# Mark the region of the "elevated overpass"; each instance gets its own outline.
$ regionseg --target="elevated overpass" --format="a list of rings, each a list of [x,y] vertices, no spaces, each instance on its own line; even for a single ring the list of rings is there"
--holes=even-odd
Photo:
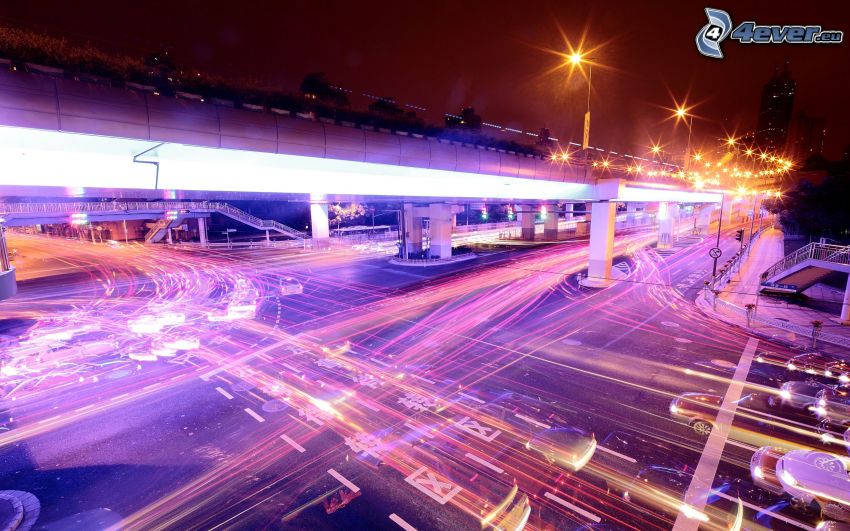
[[[0,154],[5,164],[0,176],[0,197],[105,197],[115,199],[200,200],[265,199],[309,202],[314,249],[328,238],[328,201],[374,200],[403,202],[405,250],[421,248],[422,219],[430,219],[432,256],[450,256],[454,206],[458,203],[516,203],[524,227],[533,226],[534,212],[544,205],[555,218],[572,203],[592,203],[590,277],[603,286],[610,279],[614,221],[617,202],[666,203],[664,211],[675,217],[678,203],[718,204],[722,195],[688,190],[681,181],[667,177],[644,181],[625,171],[555,160],[551,157],[499,150],[394,131],[376,131],[350,124],[307,119],[271,109],[260,112],[204,102],[159,96],[149,91],[118,88],[25,73],[0,71]],[[278,230],[261,219],[251,225],[264,230]]]

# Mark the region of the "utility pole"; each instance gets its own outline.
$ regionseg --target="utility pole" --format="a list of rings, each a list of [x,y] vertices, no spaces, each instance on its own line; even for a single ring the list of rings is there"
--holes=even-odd
[[[718,222],[718,227],[715,247],[719,249],[722,222],[723,212],[723,205],[725,201],[725,193],[721,193],[721,203],[720,214]],[[713,262],[712,279],[716,276],[717,267],[717,263],[718,257],[715,257]]]

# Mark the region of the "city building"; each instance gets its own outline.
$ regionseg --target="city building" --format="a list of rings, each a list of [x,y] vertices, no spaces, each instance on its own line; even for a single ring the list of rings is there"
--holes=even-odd
[[[816,155],[822,155],[826,134],[825,117],[811,116],[801,111],[792,121],[789,130],[787,147],[790,155],[797,161],[802,162]]]
[[[756,143],[760,148],[770,151],[776,151],[785,146],[792,115],[796,83],[791,74],[787,59],[782,69],[776,68],[773,76],[764,86],[761,98],[756,135]]]

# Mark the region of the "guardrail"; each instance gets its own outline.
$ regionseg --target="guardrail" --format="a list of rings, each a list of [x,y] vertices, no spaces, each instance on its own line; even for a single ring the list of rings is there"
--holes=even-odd
[[[850,246],[844,246],[831,244],[811,243],[786,256],[766,270],[761,276],[762,283],[778,274],[798,264],[807,260],[818,260],[846,265],[850,265]]]
[[[401,259],[397,257],[390,259],[390,263],[406,266],[418,266],[423,267],[444,265],[473,259],[478,256],[474,253],[461,253],[463,254],[454,255],[448,258],[420,259]]]
[[[770,223],[753,234],[748,244],[744,244],[741,250],[737,253],[722,266],[710,282],[712,289],[717,289],[726,285],[731,279],[732,275],[738,272],[742,264],[748,257],[753,245],[764,231],[773,227],[773,223]]]

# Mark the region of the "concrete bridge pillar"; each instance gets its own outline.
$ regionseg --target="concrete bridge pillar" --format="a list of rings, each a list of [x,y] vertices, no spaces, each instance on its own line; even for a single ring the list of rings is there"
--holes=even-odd
[[[840,320],[841,324],[850,326],[850,275],[848,275],[848,279],[845,290],[842,307],[841,306]]]
[[[718,206],[715,204],[704,204],[699,207],[697,215],[697,221],[696,226],[699,235],[707,235],[710,231],[710,227],[713,213],[717,210]]]
[[[450,204],[438,203],[430,204],[430,256],[433,258],[447,258],[451,257],[452,249],[452,209]]]
[[[207,218],[203,217],[197,218],[198,225],[199,239],[201,244],[205,245],[208,243]]]
[[[722,207],[721,224],[730,224],[733,220],[733,214],[734,210],[737,210],[737,205],[734,197],[729,195],[725,195],[723,199]]]
[[[558,232],[559,214],[558,210],[559,206],[556,202],[555,204],[546,205],[546,216],[544,222],[544,240],[557,240]]]
[[[564,206],[565,216],[565,220],[567,221],[571,221],[573,217],[573,203],[565,203]]]
[[[422,237],[422,218],[415,215],[415,208],[413,204],[409,203],[405,203],[403,207],[405,239],[404,244],[408,254],[416,254],[421,253],[423,248]]]
[[[612,268],[614,236],[616,219],[617,198],[619,194],[621,183],[620,179],[600,179],[597,183],[597,201],[592,203],[591,212],[588,275],[582,282],[583,286],[597,288],[607,287],[613,281],[611,272]]]
[[[312,245],[314,249],[327,249],[329,246],[329,227],[328,206],[328,202],[311,202],[310,204]]]
[[[658,243],[657,247],[660,249],[669,249],[677,239],[677,230],[679,214],[679,207],[678,203],[671,203],[661,202],[659,206],[657,217],[658,223]]]
[[[535,236],[535,219],[536,213],[533,205],[520,205],[520,210],[518,213],[521,224],[521,240],[533,241]]]
[[[5,235],[5,227],[0,224],[0,300],[12,297],[17,293],[16,276],[16,270],[11,264],[8,251],[7,243]]]

